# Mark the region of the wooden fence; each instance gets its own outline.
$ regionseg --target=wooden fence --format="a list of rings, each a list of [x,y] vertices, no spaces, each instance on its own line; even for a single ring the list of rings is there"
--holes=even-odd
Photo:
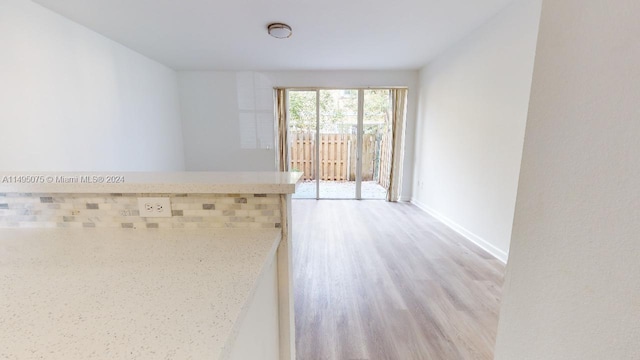
[[[356,173],[356,135],[350,134],[320,134],[320,170],[319,179],[329,181],[355,181]],[[390,145],[388,136],[378,136],[374,134],[363,134],[363,167],[362,175],[363,181],[376,181],[383,186],[388,186],[390,163]],[[315,133],[303,132],[289,133],[290,141],[290,169],[304,172],[303,180],[313,180],[317,178],[316,172]]]

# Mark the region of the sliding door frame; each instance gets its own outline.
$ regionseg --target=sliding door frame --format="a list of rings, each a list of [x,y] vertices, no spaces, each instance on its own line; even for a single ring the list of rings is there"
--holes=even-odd
[[[356,181],[355,188],[356,192],[355,196],[356,200],[362,200],[361,192],[362,190],[362,161],[363,149],[364,115],[364,89],[358,89],[358,109],[356,137],[357,138],[356,155]]]
[[[282,87],[285,91],[286,102],[287,132],[289,124],[288,121],[290,119],[289,112],[289,95],[290,91],[315,91],[316,97],[316,110],[315,153],[316,159],[314,168],[316,175],[316,194],[315,199],[320,200],[320,133],[320,91],[325,90],[358,90],[358,109],[356,142],[357,140],[356,153],[356,171],[355,200],[362,200],[362,168],[364,124],[364,90],[380,90],[405,89],[408,87],[400,86],[372,86],[370,87]],[[287,170],[290,164],[287,164]]]
[[[316,200],[320,200],[320,155],[320,89],[316,89],[315,94],[316,92],[316,131],[315,138],[316,136],[315,146],[316,162],[315,160],[316,186]]]

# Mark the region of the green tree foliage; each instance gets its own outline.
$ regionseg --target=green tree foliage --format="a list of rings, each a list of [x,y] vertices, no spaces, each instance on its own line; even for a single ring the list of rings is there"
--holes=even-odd
[[[320,128],[322,132],[348,133],[353,131],[357,123],[358,97],[358,90],[320,90]],[[315,131],[316,125],[316,91],[289,91],[289,111],[290,117],[289,121],[290,131]],[[372,89],[365,90],[364,113],[365,133],[374,133],[381,130],[386,131],[389,118],[390,100],[388,89]]]
[[[289,127],[291,131],[311,131],[315,129],[316,123],[316,95],[315,91],[289,91]]]
[[[389,130],[391,105],[390,90],[386,89],[372,89],[364,91],[364,133],[381,133]]]

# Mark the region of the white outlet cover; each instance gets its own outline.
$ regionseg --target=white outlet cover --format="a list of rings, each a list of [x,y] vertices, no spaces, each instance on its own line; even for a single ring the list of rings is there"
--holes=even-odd
[[[141,217],[171,217],[171,203],[169,197],[142,197],[138,199],[138,206]]]

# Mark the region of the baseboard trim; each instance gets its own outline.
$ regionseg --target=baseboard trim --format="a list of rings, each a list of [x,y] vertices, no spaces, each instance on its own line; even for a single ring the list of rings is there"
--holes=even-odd
[[[456,232],[489,253],[502,263],[506,264],[508,258],[508,254],[502,250],[496,247],[481,237],[475,234],[432,208],[414,198],[409,201],[419,208],[443,223]]]

